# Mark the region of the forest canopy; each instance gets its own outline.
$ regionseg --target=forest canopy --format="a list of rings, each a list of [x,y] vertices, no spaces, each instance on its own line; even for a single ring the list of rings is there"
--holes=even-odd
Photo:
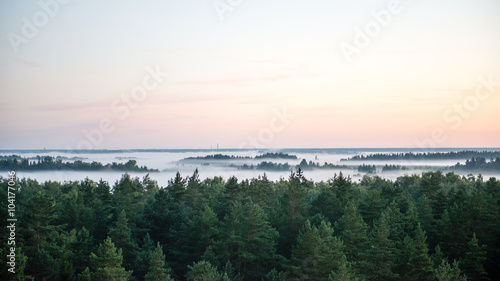
[[[39,182],[28,179],[18,179],[16,201],[18,222],[16,242],[17,276],[19,280],[104,280],[168,280],[466,280],[499,280],[500,272],[499,222],[500,182],[494,178],[485,180],[480,176],[461,177],[453,173],[425,172],[420,175],[404,176],[394,181],[366,176],[357,183],[339,173],[324,183],[309,181],[301,170],[291,173],[287,180],[269,181],[266,176],[240,181],[236,177],[200,179],[197,171],[186,177],[178,173],[163,186],[147,176],[141,179],[126,174],[112,185],[104,181]],[[4,222],[7,218],[7,179],[0,178],[4,192],[0,193],[0,214]],[[9,280],[6,263],[1,263],[0,280]],[[5,242],[9,229],[0,228],[0,235]],[[4,258],[9,248],[5,243],[1,251]]]

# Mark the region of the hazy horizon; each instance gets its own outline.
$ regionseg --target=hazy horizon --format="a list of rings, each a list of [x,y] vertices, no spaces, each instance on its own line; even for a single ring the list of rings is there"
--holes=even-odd
[[[0,149],[55,148],[69,149],[180,148],[207,148],[211,146],[238,148],[329,147],[500,147],[500,126],[498,109],[500,105],[500,1],[486,0],[479,4],[467,1],[414,1],[382,0],[351,3],[324,0],[311,3],[302,1],[272,2],[210,0],[206,1],[90,1],[46,0],[22,2],[0,1],[0,94]]]

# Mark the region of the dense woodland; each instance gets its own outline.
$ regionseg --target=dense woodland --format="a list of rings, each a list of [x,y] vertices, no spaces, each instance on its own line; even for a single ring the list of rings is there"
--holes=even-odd
[[[14,155],[4,159],[0,159],[0,170],[5,171],[11,170],[16,171],[26,171],[49,170],[70,170],[93,171],[97,171],[110,170],[128,172],[134,171],[143,172],[156,172],[159,170],[153,169],[149,169],[145,166],[138,166],[136,160],[130,160],[125,163],[118,163],[114,162],[110,164],[104,164],[94,161],[89,163],[78,160],[71,162],[63,162],[63,158],[56,158],[49,156],[42,157],[38,156],[36,160],[31,160],[27,158],[18,158]]]
[[[500,157],[495,158],[497,159],[492,159],[489,161],[482,157],[474,157],[466,161],[465,164],[462,164],[458,163],[454,166],[450,168],[457,170],[479,171],[500,171]]]
[[[438,160],[461,159],[467,159],[475,157],[490,158],[495,158],[500,157],[500,151],[487,151],[467,150],[462,151],[440,152],[427,152],[415,153],[411,152],[405,153],[380,153],[365,155],[356,155],[347,159],[342,159],[342,161],[357,160]]]
[[[419,176],[403,176],[394,181],[366,176],[359,182],[353,182],[341,174],[326,182],[312,182],[300,170],[290,174],[289,178],[273,182],[264,177],[241,181],[234,177],[225,180],[218,177],[200,180],[197,171],[187,178],[178,174],[163,187],[148,177],[132,178],[127,174],[114,184],[86,179],[79,182],[39,182],[27,179],[19,179],[16,200],[16,276],[7,272],[7,263],[1,262],[0,280],[139,280],[415,280],[500,280],[500,227],[499,222],[500,182],[494,178],[485,180],[480,176],[461,177],[452,173],[426,172]],[[0,218],[4,223],[7,218],[7,179],[0,179],[4,192],[0,193]],[[3,242],[7,240],[8,229],[2,226],[0,233]],[[5,244],[0,253],[5,259],[8,249]]]

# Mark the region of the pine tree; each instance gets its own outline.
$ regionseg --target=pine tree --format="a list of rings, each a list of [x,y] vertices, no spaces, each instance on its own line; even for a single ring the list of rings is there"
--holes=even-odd
[[[435,248],[434,254],[431,255],[431,259],[433,263],[434,268],[440,267],[438,266],[441,265],[443,258],[444,260],[444,255],[439,245],[438,244]]]
[[[249,188],[249,195],[253,202],[257,204],[266,211],[268,209],[269,199],[271,195],[272,189],[272,182],[268,179],[266,174],[265,174],[257,179],[252,179]]]
[[[218,244],[214,245],[220,265],[222,265],[228,260],[235,266],[237,273],[247,280],[256,280],[262,278],[265,273],[274,266],[276,246],[276,241],[278,234],[276,230],[271,227],[264,212],[260,206],[249,201],[243,203],[235,202],[229,213],[225,218]]]
[[[195,263],[191,266],[188,266],[189,270],[187,274],[186,275],[187,281],[219,281],[223,278],[223,274],[222,274],[218,272],[216,267],[212,266],[209,262],[202,260],[202,261]]]
[[[285,280],[285,276],[284,272],[281,271],[279,272],[275,269],[274,268],[270,271],[269,271],[263,279],[263,281],[283,281]]]
[[[149,173],[145,176],[143,177],[142,184],[144,187],[144,192],[145,200],[146,200],[153,197],[155,193],[159,191],[159,187],[157,181],[154,180],[150,178]]]
[[[319,227],[311,225],[309,221],[306,221],[297,238],[297,243],[293,250],[291,259],[295,270],[291,273],[301,279],[316,280],[323,280],[327,279],[331,272],[337,270],[340,265],[344,246],[341,240],[333,235],[334,231],[330,224],[323,221]]]
[[[396,250],[394,246],[396,244],[390,238],[391,229],[393,228],[390,224],[390,219],[385,211],[376,223],[372,232],[370,241],[372,246],[368,250],[368,261],[366,264],[366,275],[372,280],[389,280],[397,276],[393,273],[394,261]]]
[[[198,169],[196,168],[192,176],[188,179],[187,184],[186,194],[188,198],[186,202],[190,207],[197,211],[201,210],[208,200],[209,197],[207,193],[206,186],[201,182],[200,182]]]
[[[363,218],[369,227],[372,227],[375,220],[380,217],[380,215],[385,208],[386,204],[385,200],[382,197],[382,189],[378,186],[374,186],[369,189],[367,194],[364,197],[360,204],[360,212]],[[365,177],[361,183],[362,184],[369,184],[369,182]]]
[[[407,280],[432,280],[432,262],[428,254],[428,248],[427,248],[425,232],[421,228],[419,224],[416,231],[414,243],[414,251],[410,257],[409,262],[412,267],[409,273]]]
[[[439,231],[440,243],[445,253],[447,253],[449,258],[454,259],[458,259],[464,252],[464,248],[463,246],[467,244],[468,222],[466,218],[467,217],[462,214],[467,213],[463,208],[458,206],[459,205],[455,203],[446,209],[443,213],[440,221],[439,222]]]
[[[331,184],[337,196],[341,202],[342,203],[341,207],[345,206],[348,201],[352,199],[351,188],[352,190],[352,183],[350,178],[348,176],[347,178],[343,176],[342,172],[340,172],[338,176],[336,174],[334,177],[332,181],[331,180]]]
[[[170,195],[166,189],[161,189],[154,195],[154,199],[148,200],[144,206],[143,215],[143,220],[148,229],[152,239],[159,242],[163,245],[168,242],[168,234],[170,229],[172,225],[170,210],[174,204],[173,199]]]
[[[113,240],[117,248],[121,249],[123,252],[124,266],[128,269],[133,269],[133,264],[135,253],[137,249],[137,245],[133,241],[131,237],[131,233],[130,229],[128,225],[128,220],[126,215],[125,210],[122,210],[119,215],[115,226],[110,232],[110,236]]]
[[[339,226],[341,230],[341,237],[346,247],[346,251],[347,257],[349,262],[359,262],[362,253],[365,249],[368,241],[366,233],[368,227],[363,220],[357,210],[357,208],[353,201],[349,201],[345,208],[344,214],[338,222]]]
[[[474,233],[472,238],[467,245],[467,252],[465,253],[465,257],[462,263],[461,262],[461,267],[466,275],[472,280],[490,280],[487,273],[484,268],[483,264],[486,260],[486,251],[487,245],[480,245],[475,233]]]
[[[186,192],[186,180],[182,178],[179,172],[177,172],[175,177],[173,180],[169,180],[167,189],[176,203],[179,203],[183,198]]]
[[[205,206],[202,212],[181,226],[178,237],[180,247],[171,253],[175,257],[174,261],[179,264],[178,268],[186,269],[188,264],[191,264],[201,257],[209,246],[213,245],[219,233],[219,221],[216,215],[209,206]]]
[[[94,242],[99,243],[103,241],[107,237],[111,223],[113,215],[113,200],[109,184],[101,179],[94,190],[94,200],[91,202],[90,207],[94,213],[93,217],[92,228],[88,228],[90,235],[94,240]]]
[[[131,275],[132,271],[126,271],[122,266],[123,257],[122,256],[122,250],[120,249],[116,250],[115,246],[110,237],[108,237],[103,243],[98,246],[97,254],[92,253],[90,258],[92,266],[95,270],[91,274],[92,280],[95,281],[109,280],[118,281],[126,281]]]
[[[443,260],[442,261],[438,268],[434,270],[434,276],[437,280],[438,281],[467,281],[467,277],[464,275],[462,275],[458,265],[458,262],[454,262],[452,268],[450,265],[447,261]]]
[[[340,262],[339,267],[337,271],[332,271],[329,276],[328,281],[359,281],[364,280],[359,275],[355,273],[355,271],[351,268],[351,264],[347,259],[345,255],[343,255]]]
[[[20,229],[23,231],[23,236],[27,245],[33,246],[31,247],[26,247],[26,252],[28,256],[32,256],[36,253],[40,252],[43,248],[49,232],[55,228],[51,224],[51,222],[54,218],[54,212],[56,204],[52,197],[42,192],[38,192],[31,197],[26,205],[23,215],[22,226]]]
[[[277,220],[277,226],[279,233],[278,249],[280,254],[288,258],[291,256],[291,248],[302,226],[307,218],[308,211],[308,207],[306,199],[306,192],[303,185],[303,175],[292,172],[286,185],[285,190],[280,203],[282,210],[280,216]]]
[[[173,281],[169,274],[169,269],[166,268],[165,259],[162,248],[158,242],[156,250],[152,253],[150,263],[150,267],[148,272],[145,276],[145,281]]]
[[[341,201],[337,197],[334,188],[331,186],[334,184],[329,184],[329,185],[322,187],[317,197],[311,202],[310,215],[321,214],[328,218],[329,222],[334,222],[340,219],[343,210]]]
[[[89,232],[84,226],[82,229],[78,230],[76,234],[76,238],[71,245],[72,252],[74,253],[73,262],[74,270],[77,275],[81,273],[89,264],[90,260],[90,256],[93,244],[93,242]]]
[[[429,198],[424,194],[420,199],[417,207],[419,222],[421,223],[421,227],[429,234],[429,246],[434,248],[437,244],[436,223],[434,219],[433,212]]]
[[[141,212],[141,210],[145,201],[145,192],[143,187],[141,181],[137,178],[132,179],[129,174],[125,173],[122,177],[115,185],[113,189],[113,196],[115,208],[116,208],[118,213],[122,211],[122,210],[126,210],[129,215],[129,219],[132,225],[135,225]]]
[[[140,251],[137,252],[134,264],[134,276],[140,280],[144,280],[144,277],[149,270],[151,258],[154,250],[155,250],[154,241],[150,237],[148,232],[143,239],[142,247],[141,245]]]

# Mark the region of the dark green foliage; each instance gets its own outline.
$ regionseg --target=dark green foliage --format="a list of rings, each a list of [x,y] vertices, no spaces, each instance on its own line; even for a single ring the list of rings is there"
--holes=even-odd
[[[145,281],[173,281],[169,274],[170,270],[166,268],[165,261],[165,256],[163,252],[162,248],[158,242],[156,249],[151,253],[150,261],[149,262],[150,266],[148,272],[145,276]]]
[[[362,172],[370,174],[374,174],[376,173],[376,169],[375,165],[370,165],[362,164],[357,167],[358,172]]]
[[[195,263],[192,265],[188,266],[189,270],[185,277],[189,281],[221,281],[223,277],[223,274],[219,273],[216,267],[210,264],[209,262],[202,260],[202,261]]]
[[[366,176],[357,183],[340,174],[325,182],[308,181],[302,170],[292,172],[289,178],[273,182],[265,176],[249,180],[216,177],[200,180],[197,169],[188,179],[178,174],[164,188],[147,176],[140,179],[126,174],[114,184],[86,180],[60,183],[51,181],[41,183],[27,179],[19,179],[16,200],[16,262],[17,280],[52,280],[57,281],[88,280],[225,280],[229,281],[260,280],[466,280],[500,280],[500,182],[493,177],[485,181],[481,176],[462,177],[452,173],[426,172],[421,175],[403,176],[394,181]],[[6,180],[0,177],[0,185],[5,190],[0,196],[0,219],[7,220]],[[1,267],[0,280],[14,280],[3,263]],[[0,236],[6,242],[9,234],[8,228],[1,228]],[[10,250],[4,242],[0,254],[6,256]]]
[[[483,264],[486,260],[486,245],[480,245],[475,233],[474,232],[472,239],[469,241],[466,253],[460,266],[466,275],[472,280],[490,280],[487,273],[484,268]]]
[[[456,261],[453,264],[453,268],[447,261],[443,260],[442,259],[442,263],[434,270],[434,275],[437,281],[466,281],[467,277],[463,275],[462,274]]]
[[[90,257],[91,261],[91,267],[90,276],[92,281],[108,280],[125,281],[130,277],[132,271],[126,271],[122,266],[123,257],[122,256],[122,249],[116,249],[114,244],[109,236],[103,243],[98,246],[97,254],[92,253]],[[89,275],[89,272],[84,272],[84,275]]]
[[[338,268],[336,271],[332,271],[329,276],[328,280],[331,281],[359,281],[364,280],[364,278],[356,273],[351,267],[351,263],[349,263],[345,255],[341,257],[341,260]]]
[[[344,246],[341,240],[333,235],[334,231],[330,224],[322,221],[319,227],[312,225],[307,220],[297,236],[297,243],[293,250],[291,259],[293,266],[289,274],[291,278],[297,278],[300,280],[326,280],[331,272],[339,269],[342,259]]]
[[[411,268],[407,276],[406,280],[432,280],[433,265],[428,253],[428,250],[426,242],[426,237],[425,232],[421,229],[419,225],[416,231],[415,237],[413,241],[412,251],[410,252],[409,261]]]
[[[262,208],[249,200],[243,203],[235,202],[231,208],[229,213],[225,218],[220,232],[218,241],[209,252],[214,251],[218,253],[215,257],[214,264],[224,265],[226,261],[230,261],[235,268],[237,273],[248,280],[256,280],[262,278],[267,271],[271,269],[276,260],[276,241],[278,237],[277,231],[270,225]]]
[[[123,264],[125,268],[129,269],[133,269],[133,264],[134,258],[136,254],[137,246],[132,239],[130,229],[128,225],[128,220],[126,216],[125,210],[122,210],[118,216],[115,227],[111,229],[109,234],[114,243],[116,247],[122,250],[123,254]]]
[[[338,225],[341,232],[341,237],[346,247],[346,255],[349,262],[360,262],[363,257],[363,252],[367,245],[368,240],[367,235],[368,226],[364,222],[361,216],[358,212],[357,208],[353,201],[349,201],[345,208],[344,214],[340,220],[338,221]]]
[[[138,172],[143,171],[159,172],[155,169],[149,169],[145,166],[138,167],[136,160],[130,160],[125,163],[118,163],[114,162],[110,164],[103,165],[102,163],[96,162],[89,163],[78,160],[71,162],[63,162],[62,159],[55,159],[49,155],[44,157],[40,157],[38,162],[32,161],[28,161],[31,159],[23,158],[0,159],[0,170],[3,171],[9,170],[24,171],[56,170],[70,170],[93,171],[111,170],[120,171],[134,171]]]

